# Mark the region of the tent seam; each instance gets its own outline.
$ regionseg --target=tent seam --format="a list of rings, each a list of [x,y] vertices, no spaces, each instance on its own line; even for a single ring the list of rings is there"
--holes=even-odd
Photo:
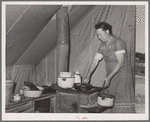
[[[26,8],[26,9],[21,15],[18,19],[11,27],[6,34],[6,37],[7,35],[13,28],[22,17],[25,12],[29,9],[30,5]]]
[[[34,41],[24,53],[25,54],[21,54],[23,55],[17,60],[15,64],[17,64],[19,61],[26,53],[32,46],[37,40],[46,29],[48,26],[49,21],[47,24],[41,32],[36,38]],[[52,21],[53,21],[53,20],[52,19]]]
[[[45,27],[44,28],[40,33],[35,39],[34,41],[28,48],[22,55],[16,62],[14,65],[18,63],[19,61],[26,53],[32,46],[37,40],[46,29],[47,28],[50,21],[55,21],[50,19],[47,23]]]
[[[125,13],[123,19],[122,25],[119,37],[121,37],[122,31],[124,25],[125,19],[127,13]],[[125,6],[125,12],[127,10],[127,6]]]

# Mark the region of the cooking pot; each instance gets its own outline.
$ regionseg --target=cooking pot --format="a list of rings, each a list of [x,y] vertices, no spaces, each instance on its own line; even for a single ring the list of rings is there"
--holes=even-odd
[[[98,94],[97,102],[100,106],[111,107],[114,105],[115,96],[108,94]]]
[[[74,85],[75,81],[75,77],[58,77],[58,86],[65,89],[70,88],[72,88]]]

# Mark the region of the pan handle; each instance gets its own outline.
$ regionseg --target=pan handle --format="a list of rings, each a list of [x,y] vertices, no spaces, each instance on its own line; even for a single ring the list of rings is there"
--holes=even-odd
[[[105,79],[102,87],[102,90],[106,89],[104,87],[106,82]],[[107,90],[107,91],[109,95],[108,87]]]

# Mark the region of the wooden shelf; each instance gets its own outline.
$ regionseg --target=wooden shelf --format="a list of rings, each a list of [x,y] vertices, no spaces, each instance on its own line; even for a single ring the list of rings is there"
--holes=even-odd
[[[24,97],[26,98],[19,100],[21,101],[15,102],[11,102],[7,104],[5,109],[6,111],[6,113],[34,113],[34,111],[35,101],[42,100],[50,98],[50,99],[56,95],[53,93],[49,93],[51,94],[44,94],[40,97],[36,98],[28,98]]]

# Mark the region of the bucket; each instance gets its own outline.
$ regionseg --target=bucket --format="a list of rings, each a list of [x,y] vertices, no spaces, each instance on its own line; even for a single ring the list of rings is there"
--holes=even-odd
[[[10,102],[11,102],[11,98],[14,88],[14,81],[10,80],[6,80],[6,97],[5,95],[6,100],[6,104]]]
[[[102,106],[108,107],[112,107],[114,104],[115,96],[108,94],[106,94],[102,93],[104,94],[99,94],[97,100],[98,104]]]

